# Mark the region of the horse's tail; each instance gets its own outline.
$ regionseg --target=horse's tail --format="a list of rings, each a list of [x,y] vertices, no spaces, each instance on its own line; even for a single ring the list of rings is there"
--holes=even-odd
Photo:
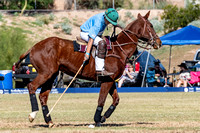
[[[32,49],[31,47],[28,51],[21,55],[19,59],[15,64],[15,68],[18,68],[20,65],[22,60],[26,58],[29,54]]]

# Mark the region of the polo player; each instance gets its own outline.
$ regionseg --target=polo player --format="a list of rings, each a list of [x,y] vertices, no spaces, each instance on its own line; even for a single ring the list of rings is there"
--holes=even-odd
[[[81,31],[80,35],[82,39],[88,42],[87,49],[84,57],[84,61],[90,60],[89,59],[92,45],[98,46],[97,47],[97,53],[95,58],[95,62],[96,72],[98,76],[109,76],[115,74],[105,70],[104,66],[105,62],[105,58],[107,49],[106,43],[101,37],[104,31],[108,24],[110,24],[110,23],[115,26],[117,25],[117,21],[119,16],[117,11],[116,10],[112,8],[108,8],[105,12],[106,13],[100,13],[95,15],[90,18],[80,27]]]

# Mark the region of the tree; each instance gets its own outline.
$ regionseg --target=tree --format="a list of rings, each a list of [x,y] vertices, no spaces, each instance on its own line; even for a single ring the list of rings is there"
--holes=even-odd
[[[177,30],[180,27],[184,27],[188,25],[191,22],[200,18],[200,5],[196,4],[194,4],[190,3],[186,8],[179,8],[175,5],[176,6],[170,5],[169,5],[164,8],[164,12],[161,17],[161,18],[165,20],[164,27],[164,32],[167,33]]]
[[[20,55],[26,51],[27,49],[27,44],[29,44],[31,43],[27,38],[22,29],[18,28],[11,27],[7,26],[1,26],[0,29],[0,49],[0,58],[1,60],[0,65],[0,69],[3,70],[10,70],[12,67],[13,63],[19,60]]]

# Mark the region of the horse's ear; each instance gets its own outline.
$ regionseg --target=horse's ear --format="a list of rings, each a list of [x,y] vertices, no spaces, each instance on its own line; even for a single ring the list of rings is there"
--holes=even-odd
[[[137,18],[141,18],[142,17],[140,13],[139,12]]]
[[[148,11],[148,12],[144,17],[145,19],[149,19],[148,18],[150,14],[150,11]]]

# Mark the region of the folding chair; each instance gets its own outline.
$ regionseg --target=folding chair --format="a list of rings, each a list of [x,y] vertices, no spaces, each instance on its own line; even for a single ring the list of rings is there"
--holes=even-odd
[[[190,73],[191,78],[189,82],[192,86],[199,86],[200,84],[200,71],[196,72],[192,71]]]
[[[151,71],[147,71],[146,78],[146,84],[147,82],[146,86],[149,87],[153,87],[154,83],[156,82],[155,77],[155,70]]]

